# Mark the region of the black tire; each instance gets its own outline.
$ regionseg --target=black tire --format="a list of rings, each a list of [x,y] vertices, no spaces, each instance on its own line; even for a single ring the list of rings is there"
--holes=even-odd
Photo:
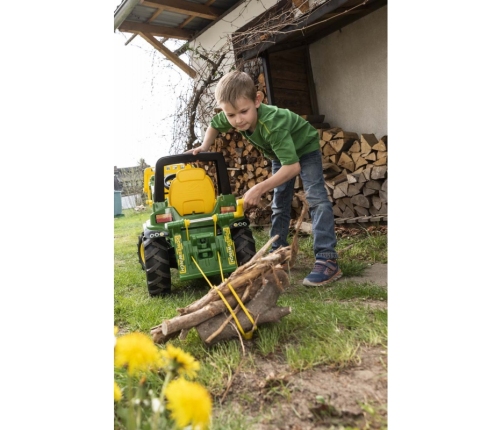
[[[249,261],[256,253],[255,241],[252,235],[251,229],[248,227],[240,227],[232,230],[232,237],[234,242],[238,266],[242,265]]]
[[[141,233],[138,237],[137,250],[137,254],[139,262],[141,266],[142,270],[145,270],[145,263],[144,252],[143,241],[144,233]]]
[[[156,238],[152,239],[143,237],[143,245],[145,260],[145,268],[148,291],[151,297],[158,296],[163,296],[171,292],[171,277],[169,259],[169,250],[170,246],[165,238]]]

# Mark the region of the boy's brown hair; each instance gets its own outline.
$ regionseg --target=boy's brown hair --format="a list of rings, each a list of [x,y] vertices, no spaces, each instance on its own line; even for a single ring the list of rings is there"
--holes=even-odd
[[[215,91],[215,97],[218,104],[222,103],[229,103],[235,107],[236,101],[240,98],[244,97],[254,101],[257,95],[257,91],[253,81],[247,73],[238,71],[233,71],[224,75],[217,84]]]

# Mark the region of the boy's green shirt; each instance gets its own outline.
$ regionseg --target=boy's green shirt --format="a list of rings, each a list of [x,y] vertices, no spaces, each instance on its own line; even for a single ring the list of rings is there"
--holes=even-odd
[[[280,108],[262,103],[257,110],[258,119],[256,127],[253,133],[246,131],[240,131],[240,133],[262,152],[268,159],[278,159],[282,165],[289,165],[298,162],[300,157],[306,154],[314,151],[320,148],[318,131],[307,121],[298,115],[287,109]],[[226,118],[224,112],[220,112],[211,120],[211,126],[220,132],[224,133],[233,128]]]

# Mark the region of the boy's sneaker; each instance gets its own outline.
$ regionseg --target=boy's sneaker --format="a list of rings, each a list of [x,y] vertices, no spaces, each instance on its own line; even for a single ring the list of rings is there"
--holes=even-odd
[[[311,272],[303,281],[303,286],[319,286],[336,280],[342,277],[343,273],[340,269],[336,260],[316,260],[314,267]]]

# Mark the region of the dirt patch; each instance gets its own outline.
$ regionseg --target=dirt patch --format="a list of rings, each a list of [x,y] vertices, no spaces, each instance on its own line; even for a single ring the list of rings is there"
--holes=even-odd
[[[379,348],[363,348],[358,351],[359,364],[341,369],[325,366],[319,366],[303,372],[291,372],[288,366],[277,361],[277,357],[265,358],[255,358],[253,370],[248,372],[238,371],[235,375],[227,392],[220,401],[224,401],[221,409],[215,408],[215,417],[229,408],[236,413],[254,419],[253,423],[246,427],[250,430],[306,430],[337,429],[345,427],[372,429],[387,428],[387,350]],[[370,282],[380,286],[387,286],[387,264],[375,264],[367,268],[363,276],[346,278],[345,281]],[[386,308],[388,302],[365,300],[364,304],[371,307]]]
[[[386,424],[387,386],[387,352],[377,348],[359,350],[360,361],[358,365],[343,369],[338,369],[322,366],[307,371],[294,373],[288,372],[288,367],[272,360],[260,359],[256,360],[256,369],[251,372],[240,372],[235,376],[225,402],[234,411],[257,420],[247,428],[255,430],[290,429],[296,430],[333,429],[340,427],[380,428]],[[372,412],[378,410],[378,416],[374,416]]]

